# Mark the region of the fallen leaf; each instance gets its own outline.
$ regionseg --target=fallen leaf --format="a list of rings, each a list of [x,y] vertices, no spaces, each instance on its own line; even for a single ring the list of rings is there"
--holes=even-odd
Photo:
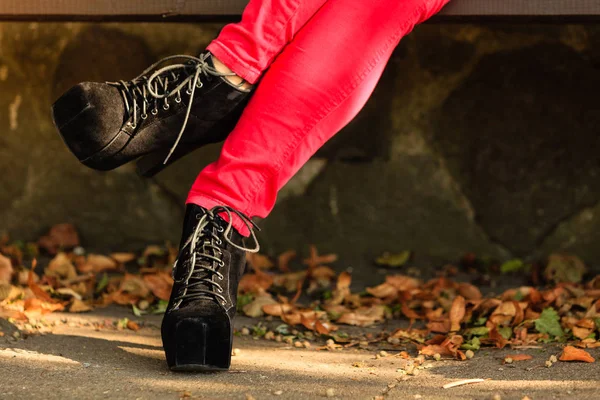
[[[139,298],[145,298],[150,294],[150,290],[143,279],[139,276],[126,273],[121,282],[119,289],[120,292],[127,293],[132,296]]]
[[[0,282],[0,302],[9,302],[23,295],[23,290],[6,282]]]
[[[87,312],[92,310],[92,308],[87,304],[81,300],[74,298],[69,308],[69,312],[74,313]]]
[[[465,315],[466,311],[466,305],[465,298],[459,295],[454,298],[450,311],[449,316],[450,321],[451,325],[450,330],[454,332],[459,331],[461,322]]]
[[[274,304],[278,303],[273,299],[271,295],[267,293],[263,293],[256,297],[252,302],[248,304],[243,307],[244,314],[250,317],[256,318],[264,315],[263,306]]]
[[[77,272],[75,267],[65,252],[59,252],[50,262],[48,266],[45,270],[45,275],[50,276],[54,276],[60,279],[73,279],[77,277]]]
[[[130,320],[128,320],[126,326],[129,329],[134,331],[138,331],[140,329],[139,325],[135,322]]]
[[[576,324],[571,328],[574,336],[582,340],[588,338],[593,332],[596,328],[594,321],[588,318],[586,319],[582,319],[576,322]]]
[[[511,355],[508,355],[504,357],[504,363],[507,363],[507,359],[510,359],[512,363],[512,361],[522,361],[529,360],[533,358],[531,355],[525,354],[515,354]]]
[[[352,312],[348,312],[341,315],[339,319],[335,321],[340,324],[345,324],[359,326],[368,326],[380,321],[382,321],[385,317],[385,308],[382,306],[374,306],[369,308],[360,308]]]
[[[248,263],[254,271],[268,269],[273,268],[274,264],[268,256],[262,254],[256,253],[247,253],[246,258]]]
[[[24,311],[28,316],[32,315],[45,314],[50,313],[56,311],[62,311],[65,307],[61,304],[44,301],[38,298],[29,298],[24,301]]]
[[[469,283],[466,283],[462,282],[464,283],[459,283],[458,287],[458,291],[461,296],[468,300],[478,300],[482,298],[483,297],[480,290],[475,286]]]
[[[73,248],[80,245],[79,237],[76,228],[71,224],[66,223],[64,224],[58,224],[53,226],[47,235],[40,238],[38,242],[38,246],[44,249],[51,254],[56,254],[60,249],[64,250]]]
[[[339,328],[338,327],[330,322],[326,322],[318,320],[315,323],[315,327],[316,332],[323,335],[327,335],[331,332],[335,331]]]
[[[278,267],[280,271],[285,272],[289,272],[290,270],[289,266],[289,262],[297,256],[297,252],[293,250],[288,250],[278,256]]]
[[[542,312],[540,316],[535,322],[535,327],[538,332],[542,333],[546,333],[554,337],[560,337],[564,335],[563,331],[560,324],[560,318],[558,314],[554,309],[550,308],[545,308]]]
[[[385,252],[375,260],[376,264],[386,267],[394,268],[398,268],[406,264],[409,260],[411,256],[411,251],[403,251],[399,253],[393,253]]]
[[[398,295],[398,289],[389,283],[385,282],[375,287],[365,289],[368,293],[375,297],[379,298],[383,298],[394,297]]]
[[[419,280],[408,276],[402,275],[387,275],[385,282],[393,286],[400,291],[406,291],[418,288],[422,282]]]
[[[269,289],[273,284],[273,277],[267,274],[248,273],[242,276],[239,284],[238,289],[241,293],[254,293]]]
[[[137,256],[133,253],[125,252],[116,252],[118,253],[114,253],[110,254],[110,258],[111,258],[121,264],[125,264],[130,262],[136,260]]]
[[[143,275],[143,279],[147,286],[155,296],[159,299],[168,301],[170,297],[171,292],[173,285],[173,280],[170,273],[163,271],[155,274],[149,274]]]
[[[274,302],[276,303],[262,305],[262,310],[265,314],[280,317],[285,314],[289,313],[293,308],[294,307],[290,304],[284,303],[286,304]]]
[[[0,254],[0,282],[5,282],[10,283],[11,279],[12,281],[12,276],[14,272],[12,265],[12,263],[10,259]]]
[[[45,302],[52,303],[58,303],[58,301],[52,299],[50,295],[34,282],[33,277],[33,272],[34,271],[30,270],[28,281],[28,287],[37,298]],[[33,264],[32,269],[35,268],[35,263],[36,265],[35,259]]]
[[[312,245],[310,247],[310,257],[304,260],[304,264],[308,266],[310,270],[324,264],[329,264],[335,262],[338,258],[337,254],[333,254],[319,255],[316,246]]]
[[[95,254],[89,254],[86,259],[84,264],[78,267],[79,272],[84,273],[89,272],[100,273],[104,271],[116,270],[119,266],[117,262],[113,259],[109,257],[103,255]]]
[[[586,350],[578,349],[572,346],[566,346],[563,351],[559,359],[561,361],[580,361],[584,362],[591,363],[595,362],[595,360]]]
[[[410,309],[406,303],[402,303],[401,308],[401,312],[408,318],[412,320],[419,319],[421,318],[421,316],[411,309]]]

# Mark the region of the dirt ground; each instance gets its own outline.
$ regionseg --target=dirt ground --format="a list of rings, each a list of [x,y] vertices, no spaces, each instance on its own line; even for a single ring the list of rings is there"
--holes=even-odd
[[[166,366],[160,340],[160,316],[136,318],[124,307],[111,307],[94,313],[77,315],[56,313],[44,317],[51,333],[20,336],[4,321],[4,337],[0,337],[0,399],[29,399],[34,398],[57,399],[71,398],[86,399],[165,399],[191,398],[204,399],[318,399],[322,398],[359,399],[522,399],[526,396],[532,399],[600,399],[600,364],[567,363],[559,362],[548,368],[543,365],[550,355],[560,353],[560,345],[549,345],[539,349],[518,350],[534,356],[531,360],[502,365],[502,358],[516,350],[481,350],[469,361],[427,361],[416,375],[407,375],[401,370],[402,358],[394,356],[400,349],[387,344],[362,349],[350,348],[337,351],[317,350],[323,344],[315,340],[309,348],[296,348],[287,344],[244,336],[236,337],[234,347],[240,349],[229,372],[209,374],[186,374],[170,372]],[[139,330],[95,329],[92,323],[117,320],[125,317],[134,319],[143,327]],[[445,383],[471,378],[483,378],[484,382],[447,389],[442,388]],[[255,325],[257,320],[238,318],[236,324],[238,329]],[[392,355],[381,358],[374,357],[383,349]],[[592,355],[600,357],[600,351],[591,350]]]

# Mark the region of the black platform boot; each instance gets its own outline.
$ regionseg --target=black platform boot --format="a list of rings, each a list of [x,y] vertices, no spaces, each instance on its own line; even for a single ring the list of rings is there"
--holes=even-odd
[[[230,367],[233,335],[233,320],[236,309],[238,284],[244,269],[246,251],[257,252],[259,247],[254,231],[255,226],[248,217],[228,207],[216,207],[210,210],[191,204],[187,206],[182,239],[178,258],[174,266],[174,285],[167,310],[162,323],[162,339],[168,365],[172,371],[211,371],[226,370]],[[243,246],[243,237],[229,224],[218,215],[228,214],[230,222],[232,214],[236,214],[245,222],[251,233],[255,246],[249,250]]]
[[[110,83],[81,83],[73,87],[57,100],[52,108],[53,120],[64,141],[73,154],[86,166],[99,170],[111,170],[140,157],[137,168],[142,175],[151,176],[179,158],[206,144],[223,141],[236,124],[249,98],[250,92],[230,83],[226,78],[229,74],[222,74],[215,69],[210,52],[197,57],[179,55],[166,58],[154,64],[133,80]]]

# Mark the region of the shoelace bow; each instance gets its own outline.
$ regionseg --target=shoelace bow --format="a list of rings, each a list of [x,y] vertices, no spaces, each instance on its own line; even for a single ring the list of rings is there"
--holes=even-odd
[[[159,102],[163,102],[162,107],[165,111],[170,108],[169,99],[173,97],[176,103],[181,103],[182,99],[181,91],[185,88],[185,93],[189,96],[189,100],[184,120],[177,138],[163,163],[166,164],[179,144],[188,122],[194,99],[195,90],[202,88],[203,84],[200,78],[204,75],[208,80],[211,76],[222,77],[236,75],[232,73],[221,73],[209,64],[207,60],[212,54],[206,53],[197,57],[186,55],[175,55],[167,57],[151,65],[137,77],[129,81],[110,82],[109,84],[118,87],[124,100],[126,111],[129,117],[133,117],[132,128],[137,127],[140,118],[144,121],[148,116],[148,110],[153,106],[150,111],[152,115],[157,115],[159,111]],[[182,60],[182,62],[159,67],[174,60]],[[246,81],[242,81],[238,86],[242,86]],[[146,75],[154,71],[149,77]],[[174,88],[168,87],[176,84]]]
[[[189,252],[191,256],[189,271],[187,276],[175,282],[183,284],[183,292],[175,300],[175,309],[179,306],[183,300],[206,298],[217,298],[222,304],[226,304],[226,299],[223,295],[223,289],[219,283],[213,280],[214,275],[220,281],[226,279],[219,270],[224,264],[222,259],[223,253],[221,247],[223,243],[219,234],[222,234],[224,239],[227,243],[240,250],[254,253],[258,252],[260,247],[253,228],[259,229],[249,217],[234,209],[224,206],[218,206],[196,216],[199,220],[194,232],[181,248],[180,253],[190,245]],[[254,242],[254,248],[248,248],[235,244],[230,238],[230,234],[233,227],[232,222],[232,214],[238,215],[248,229]],[[217,221],[218,214],[226,214],[229,222],[225,230]],[[173,267],[174,272],[179,260],[176,260]],[[213,232],[216,228],[217,233]]]

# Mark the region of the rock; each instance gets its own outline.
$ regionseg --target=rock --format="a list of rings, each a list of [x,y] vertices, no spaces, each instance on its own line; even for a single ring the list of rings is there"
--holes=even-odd
[[[464,81],[446,100],[439,111],[434,131],[436,146],[446,159],[451,172],[476,210],[478,220],[485,231],[493,238],[521,256],[533,251],[559,223],[580,210],[600,201],[600,166],[597,161],[597,150],[600,146],[598,131],[600,116],[589,104],[595,100],[600,89],[600,78],[595,67],[580,54],[567,46],[543,44],[484,56]]]

